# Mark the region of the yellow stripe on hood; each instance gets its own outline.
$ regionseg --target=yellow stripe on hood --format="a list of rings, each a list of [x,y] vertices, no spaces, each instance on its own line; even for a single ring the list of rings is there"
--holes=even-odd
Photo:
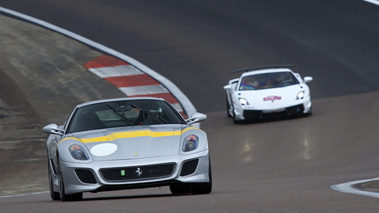
[[[89,138],[85,138],[81,139],[73,137],[69,137],[65,138],[58,143],[60,143],[66,140],[72,139],[80,141],[83,143],[102,142],[106,142],[113,141],[117,139],[127,138],[144,137],[160,137],[173,136],[177,136],[182,134],[192,129],[199,129],[194,127],[193,127],[189,127],[183,130],[171,131],[166,131],[160,132],[148,130],[141,130],[129,132],[123,132],[113,133],[109,135],[105,136]]]

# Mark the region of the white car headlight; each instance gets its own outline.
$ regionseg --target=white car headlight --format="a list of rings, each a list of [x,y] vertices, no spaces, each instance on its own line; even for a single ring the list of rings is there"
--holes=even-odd
[[[304,98],[305,94],[305,92],[304,91],[300,91],[297,95],[296,100],[300,100]]]
[[[249,105],[248,101],[244,98],[239,98],[239,101],[242,106],[244,106]]]
[[[199,143],[199,139],[198,136],[194,135],[190,135],[188,136],[184,139],[183,144],[182,151],[185,152],[193,151],[193,150],[197,149]]]

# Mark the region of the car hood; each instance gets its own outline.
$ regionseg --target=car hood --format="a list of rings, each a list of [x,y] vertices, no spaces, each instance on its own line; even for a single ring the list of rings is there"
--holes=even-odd
[[[118,128],[102,130],[96,130],[73,134],[73,136],[81,141],[85,146],[95,161],[111,160],[134,159],[140,158],[173,155],[178,154],[182,134],[190,127],[178,124],[179,125],[165,125],[143,126],[137,126],[125,128]]]

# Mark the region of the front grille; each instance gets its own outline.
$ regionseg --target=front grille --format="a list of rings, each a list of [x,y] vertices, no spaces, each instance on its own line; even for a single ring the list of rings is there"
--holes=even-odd
[[[94,184],[97,183],[97,182],[93,174],[90,170],[78,169],[76,169],[75,172],[80,181],[84,183]]]
[[[286,108],[285,111],[279,112],[268,113],[264,113],[260,110],[244,110],[243,115],[245,118],[246,119],[256,119],[269,118],[273,118],[289,116],[294,116],[303,114],[304,108],[303,104],[299,104],[291,107]]]
[[[184,163],[181,171],[180,176],[186,176],[191,174],[194,173],[197,167],[198,163],[199,160],[197,159],[193,159],[195,160],[191,160]]]
[[[103,178],[107,181],[132,181],[150,179],[161,178],[166,177],[172,175],[173,172],[175,167],[175,163],[169,163],[167,164],[148,165],[140,166],[126,167],[114,168],[100,169],[100,172]]]

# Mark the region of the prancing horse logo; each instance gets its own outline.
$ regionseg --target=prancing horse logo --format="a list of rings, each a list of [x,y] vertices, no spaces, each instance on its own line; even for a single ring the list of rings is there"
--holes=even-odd
[[[141,169],[140,170],[139,166],[135,172],[138,177],[141,177],[142,173],[143,173]]]

